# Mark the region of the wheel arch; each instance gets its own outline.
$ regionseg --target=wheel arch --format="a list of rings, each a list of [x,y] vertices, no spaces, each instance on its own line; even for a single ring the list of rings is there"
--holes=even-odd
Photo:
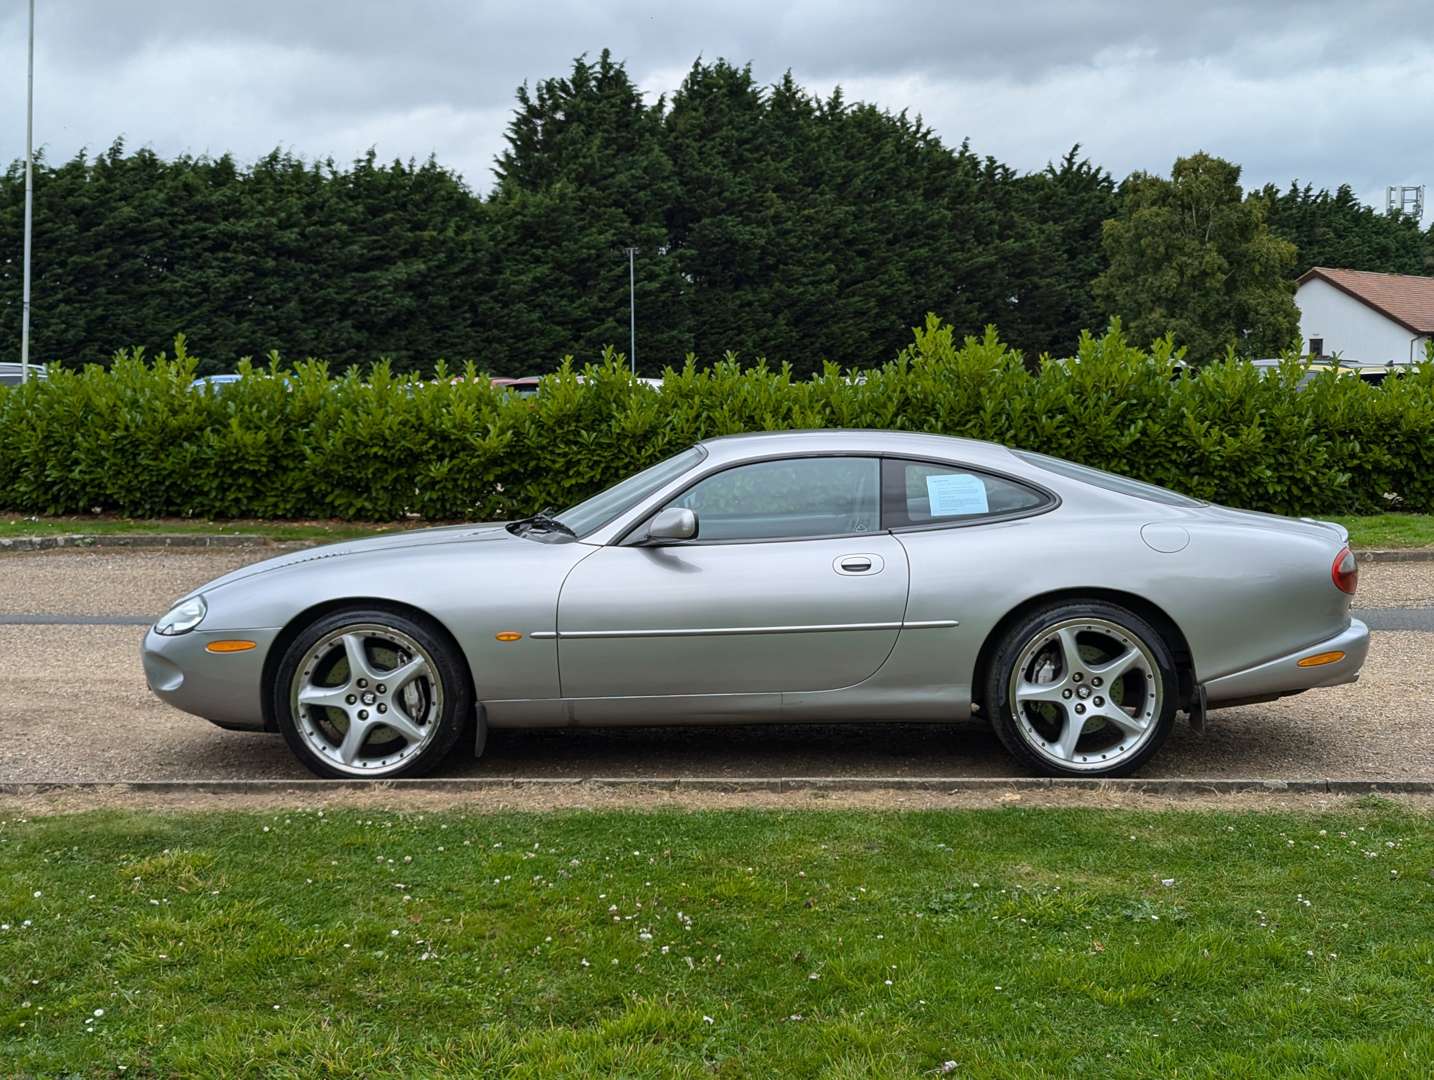
[[[436,616],[416,606],[386,598],[357,596],[331,599],[310,606],[297,614],[286,623],[269,647],[261,673],[261,701],[264,731],[278,732],[274,708],[274,684],[279,665],[292,642],[315,621],[329,614],[347,609],[386,610],[429,624],[451,647],[460,664],[468,683],[468,688],[476,700],[476,687],[473,671],[467,655],[450,629]]]
[[[979,651],[973,675],[972,698],[981,702],[983,716],[989,714],[983,699],[990,667],[1000,643],[1015,624],[1037,609],[1056,603],[1087,601],[1103,601],[1124,607],[1150,624],[1162,638],[1174,661],[1178,680],[1177,707],[1186,708],[1195,693],[1193,656],[1187,639],[1174,619],[1159,606],[1141,596],[1115,589],[1096,587],[1076,587],[1046,592],[1024,600],[1002,616],[986,636]]]

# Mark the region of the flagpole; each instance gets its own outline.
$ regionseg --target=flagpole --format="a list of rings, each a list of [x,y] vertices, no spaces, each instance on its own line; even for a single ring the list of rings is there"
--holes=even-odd
[[[25,149],[25,194],[23,240],[22,332],[21,343],[21,370],[22,382],[29,382],[29,334],[31,295],[32,222],[33,204],[33,121],[35,0],[29,0],[26,140]]]

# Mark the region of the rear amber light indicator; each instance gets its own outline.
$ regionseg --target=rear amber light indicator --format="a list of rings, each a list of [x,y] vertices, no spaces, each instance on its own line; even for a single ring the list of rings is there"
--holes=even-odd
[[[1331,569],[1331,577],[1336,587],[1347,594],[1354,595],[1356,591],[1358,579],[1358,572],[1357,561],[1352,551],[1346,545],[1336,557]]]
[[[511,642],[520,640],[523,636],[520,632],[510,631],[504,631],[496,634],[496,640],[503,642]]]
[[[1344,651],[1329,651],[1304,658],[1298,661],[1298,666],[1306,668],[1321,666],[1338,662],[1344,659],[1346,655]]]
[[[221,654],[243,652],[256,648],[256,642],[247,640],[216,640],[208,643],[205,647],[208,652]]]

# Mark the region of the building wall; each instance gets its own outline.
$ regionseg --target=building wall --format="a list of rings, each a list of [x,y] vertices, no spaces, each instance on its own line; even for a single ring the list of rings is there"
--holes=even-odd
[[[1301,314],[1302,347],[1308,351],[1310,338],[1323,338],[1325,354],[1338,354],[1345,359],[1379,362],[1409,362],[1413,333],[1321,279],[1314,278],[1298,286],[1295,299]],[[1426,337],[1421,337],[1413,347],[1413,359],[1423,360]]]

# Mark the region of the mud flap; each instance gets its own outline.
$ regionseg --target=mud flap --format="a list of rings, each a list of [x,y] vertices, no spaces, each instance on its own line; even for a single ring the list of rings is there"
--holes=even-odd
[[[1207,731],[1207,716],[1208,710],[1206,689],[1203,684],[1198,684],[1195,689],[1192,699],[1187,708],[1187,715],[1191,729],[1202,736]]]

